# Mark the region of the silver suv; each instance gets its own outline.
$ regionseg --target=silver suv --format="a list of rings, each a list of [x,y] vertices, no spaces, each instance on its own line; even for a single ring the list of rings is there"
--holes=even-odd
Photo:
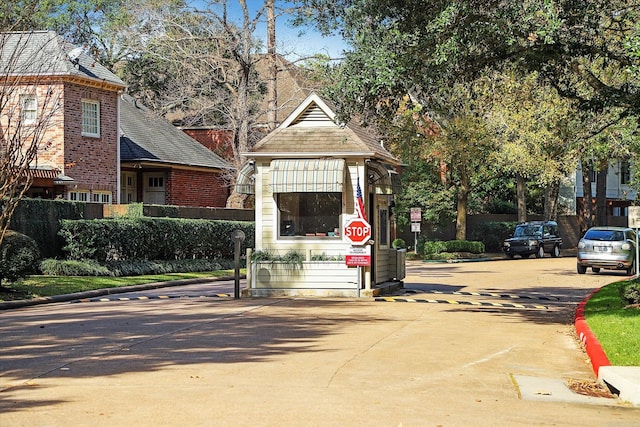
[[[586,273],[587,268],[591,268],[594,273],[598,273],[602,269],[625,270],[627,275],[631,275],[635,273],[635,248],[636,236],[633,229],[625,227],[593,227],[589,229],[578,243],[577,258],[577,271],[580,275]]]

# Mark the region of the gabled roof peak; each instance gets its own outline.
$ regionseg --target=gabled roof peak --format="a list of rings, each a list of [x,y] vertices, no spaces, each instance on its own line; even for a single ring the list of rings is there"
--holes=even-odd
[[[314,92],[312,92],[278,127],[285,128],[294,126],[305,127],[334,126],[339,126],[336,122],[336,114],[321,97]]]

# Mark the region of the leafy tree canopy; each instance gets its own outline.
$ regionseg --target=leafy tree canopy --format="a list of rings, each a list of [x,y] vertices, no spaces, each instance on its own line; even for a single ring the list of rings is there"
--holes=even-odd
[[[443,1],[408,0],[401,2],[390,0],[299,0],[315,13],[300,17],[313,16],[318,26],[327,32],[338,30],[354,47],[354,51],[347,56],[343,72],[353,77],[338,92],[345,93],[345,99],[358,99],[359,108],[375,106],[378,99],[390,90],[396,93],[413,93],[420,98],[427,98],[434,87],[457,80],[474,78],[487,67],[497,67],[511,61],[526,69],[537,71],[564,96],[580,100],[582,109],[600,109],[616,105],[635,115],[640,111],[640,99],[636,75],[640,57],[639,6],[629,0],[535,0],[524,2],[483,0]],[[610,80],[608,70],[612,67],[625,72],[625,78]]]

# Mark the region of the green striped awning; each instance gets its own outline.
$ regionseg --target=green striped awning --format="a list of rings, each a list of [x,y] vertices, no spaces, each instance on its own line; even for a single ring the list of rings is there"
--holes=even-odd
[[[276,193],[309,192],[343,192],[345,161],[344,159],[280,159],[271,161],[272,191]]]
[[[244,194],[255,194],[255,170],[253,162],[247,162],[240,170],[236,179],[235,190],[237,193]]]

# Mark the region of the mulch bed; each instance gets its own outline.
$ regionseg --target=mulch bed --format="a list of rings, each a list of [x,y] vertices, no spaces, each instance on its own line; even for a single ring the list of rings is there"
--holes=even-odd
[[[579,394],[587,396],[596,397],[613,398],[617,398],[617,396],[611,392],[607,386],[598,382],[592,381],[588,381],[568,379],[567,382],[568,387],[573,391]]]

